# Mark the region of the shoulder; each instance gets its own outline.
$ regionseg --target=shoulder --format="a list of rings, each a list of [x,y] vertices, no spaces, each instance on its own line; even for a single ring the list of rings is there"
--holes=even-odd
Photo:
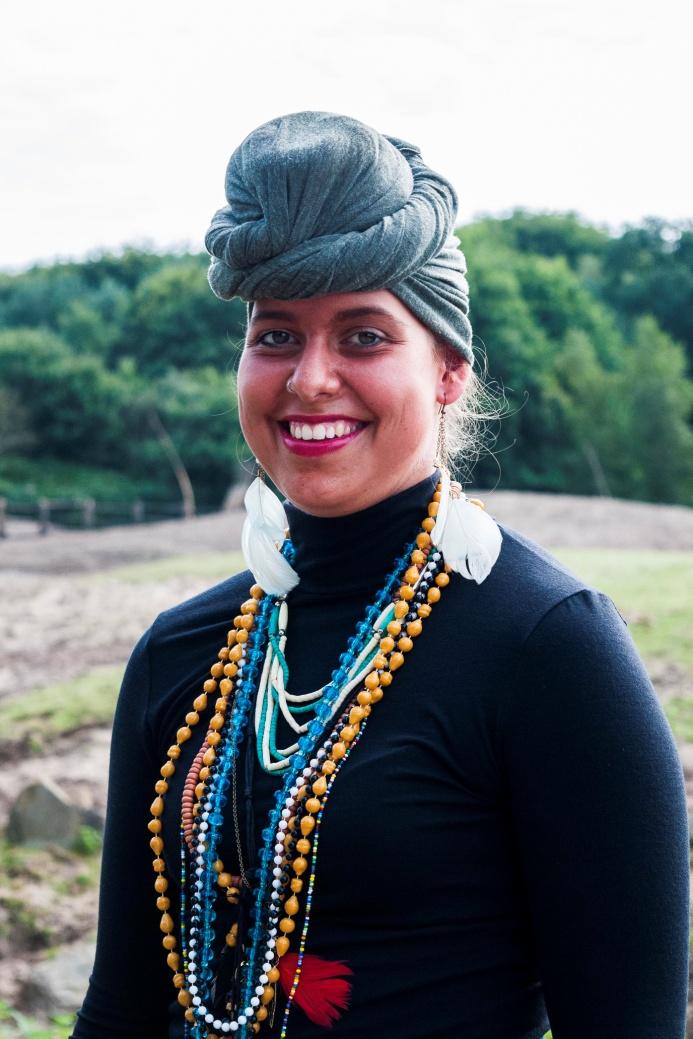
[[[205,647],[210,640],[213,644],[223,637],[239,610],[241,603],[248,598],[250,587],[253,583],[252,575],[247,570],[224,580],[196,595],[160,613],[143,637],[149,656],[160,657],[173,652],[174,657],[185,651],[185,647]]]
[[[494,628],[498,635],[505,634],[517,648],[524,644],[541,623],[557,606],[574,598],[578,602],[596,597],[608,601],[608,597],[588,585],[545,548],[510,527],[499,524],[502,537],[500,554],[491,572],[481,585],[475,586],[470,582],[462,582],[473,587],[465,597],[470,605],[472,599],[475,614],[481,622]]]

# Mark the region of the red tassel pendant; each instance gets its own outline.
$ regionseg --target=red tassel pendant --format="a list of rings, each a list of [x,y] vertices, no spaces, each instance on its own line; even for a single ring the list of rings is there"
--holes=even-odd
[[[329,961],[313,955],[305,954],[302,961],[300,976],[293,1001],[315,1025],[327,1028],[332,1026],[341,1015],[341,1011],[347,1008],[351,989],[350,983],[343,978],[347,975],[352,975],[353,971],[345,964],[337,961]],[[290,995],[295,975],[298,954],[290,953],[281,957],[279,961],[280,980],[285,994]]]

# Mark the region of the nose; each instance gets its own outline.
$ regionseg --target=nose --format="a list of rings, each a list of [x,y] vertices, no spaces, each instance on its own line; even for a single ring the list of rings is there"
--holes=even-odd
[[[307,340],[288,380],[292,392],[304,401],[311,401],[323,397],[332,397],[341,389],[341,380],[336,367],[336,359],[324,337],[315,336]]]

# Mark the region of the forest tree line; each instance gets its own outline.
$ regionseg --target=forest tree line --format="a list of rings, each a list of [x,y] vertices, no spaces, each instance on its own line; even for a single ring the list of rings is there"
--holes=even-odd
[[[675,226],[653,219],[615,235],[570,215],[516,213],[480,219],[458,231],[468,263],[476,358],[499,398],[503,393],[505,416],[489,426],[490,448],[474,469],[473,486],[593,494],[693,505],[693,224]],[[199,504],[216,507],[251,457],[239,431],[233,376],[244,334],[245,306],[240,302],[215,299],[206,282],[207,257],[203,254],[170,255],[128,247],[120,253],[34,267],[19,274],[0,274],[0,493],[17,500],[40,496],[175,499],[179,491],[163,438],[169,437],[190,477]]]

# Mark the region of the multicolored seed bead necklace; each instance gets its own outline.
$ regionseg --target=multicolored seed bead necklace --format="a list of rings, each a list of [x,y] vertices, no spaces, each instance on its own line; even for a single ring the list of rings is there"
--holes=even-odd
[[[279,979],[289,993],[280,1031],[284,1039],[293,1003],[301,1005],[299,983],[309,961],[306,946],[315,881],[320,826],[333,783],[364,732],[372,707],[380,701],[449,581],[448,569],[430,541],[440,498],[439,484],[414,544],[401,557],[351,640],[328,684],[314,696],[314,718],[303,726],[295,748],[279,750],[274,739],[264,743],[272,751],[262,764],[281,761],[282,783],[265,827],[250,907],[248,934],[241,934],[236,920],[225,937],[225,946],[235,951],[240,969],[233,992],[217,993],[215,973],[220,955],[215,950],[216,890],[227,905],[238,905],[245,876],[239,847],[242,877],[229,875],[218,855],[228,789],[263,676],[269,676],[269,656],[287,677],[279,658],[283,599],[275,600],[255,584],[239,612],[201,690],[169,750],[156,785],[149,826],[162,941],[191,1039],[216,1039],[228,1033],[242,1036],[257,1033],[275,1005]],[[218,696],[208,730],[185,783],[181,819],[181,920],[176,937],[163,855],[162,819],[166,794],[184,743],[189,740],[212,695]],[[287,958],[307,874],[308,884],[298,952]],[[262,752],[261,733],[273,733],[273,723],[259,710],[258,738]],[[338,1016],[336,1005],[325,1007],[326,1021]],[[341,964],[332,964],[337,975],[350,972]],[[293,549],[287,540],[281,550],[290,558]],[[264,706],[275,711],[270,698]]]

